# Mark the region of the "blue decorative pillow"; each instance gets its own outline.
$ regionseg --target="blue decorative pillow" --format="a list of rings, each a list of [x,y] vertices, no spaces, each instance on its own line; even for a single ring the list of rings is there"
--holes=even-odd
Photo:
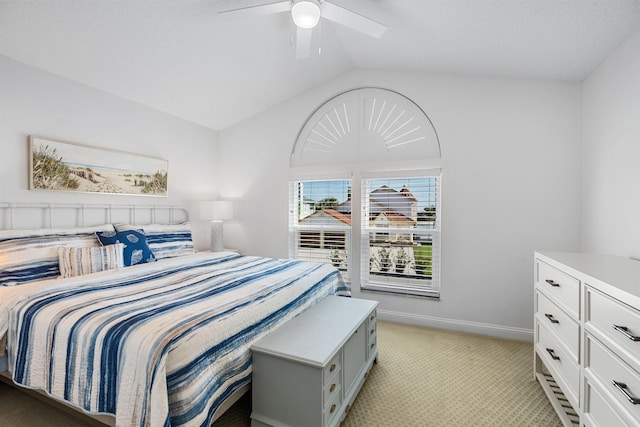
[[[124,265],[128,266],[156,261],[156,258],[147,243],[146,235],[141,230],[129,230],[118,232],[99,232],[95,234],[103,246],[119,243],[124,244]]]
[[[125,224],[115,224],[116,231],[119,232],[130,230],[141,230],[145,233],[149,247],[157,259],[161,259],[179,256],[188,255],[195,253],[195,248],[192,239],[191,225],[186,222],[179,224],[152,224],[140,226]]]

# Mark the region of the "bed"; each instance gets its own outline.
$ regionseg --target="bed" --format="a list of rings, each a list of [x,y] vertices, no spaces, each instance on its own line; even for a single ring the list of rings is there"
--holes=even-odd
[[[79,227],[54,227],[51,217],[55,207],[43,207],[48,224],[34,239],[34,229],[0,230],[0,355],[0,372],[19,387],[38,390],[81,411],[118,426],[178,426],[209,425],[249,388],[251,380],[251,344],[329,295],[350,295],[338,270],[327,264],[247,256],[229,252],[194,252],[187,212],[180,209],[182,218],[176,220],[173,207],[166,224],[158,224],[155,205],[147,218],[149,225],[139,225],[135,218],[138,207],[129,207],[128,222],[113,221],[115,207],[111,204],[99,215],[98,226],[86,225],[86,206],[71,207],[82,220]],[[75,250],[85,253],[120,249],[96,244],[91,235],[126,233],[134,231],[142,232],[152,253],[158,253],[156,261],[67,276],[71,264],[63,256]],[[41,244],[43,240],[58,249],[57,271],[33,253],[25,258],[36,261],[21,271],[25,257],[14,254]],[[6,205],[12,219],[0,218],[5,224],[14,220],[16,205]],[[21,280],[34,275],[38,280]]]

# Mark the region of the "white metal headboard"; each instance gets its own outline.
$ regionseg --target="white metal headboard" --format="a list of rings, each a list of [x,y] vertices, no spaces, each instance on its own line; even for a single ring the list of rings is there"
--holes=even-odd
[[[158,205],[108,204],[32,203],[22,203],[0,202],[0,229],[26,229],[49,228],[79,227],[113,223],[124,223],[138,225],[144,225],[153,223],[172,224],[189,221],[189,213],[186,208],[174,206]]]

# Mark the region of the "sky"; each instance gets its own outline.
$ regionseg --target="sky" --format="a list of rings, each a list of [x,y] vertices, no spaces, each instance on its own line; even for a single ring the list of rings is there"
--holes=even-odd
[[[328,197],[333,197],[337,199],[339,203],[346,201],[350,180],[337,180],[335,181],[304,181],[304,197],[315,201],[319,201]],[[371,180],[371,189],[375,189],[385,185],[399,192],[405,184],[419,201],[418,205],[419,209],[435,204],[435,197],[434,193],[420,192],[419,189],[427,183],[431,178],[403,178],[399,179],[381,179]]]

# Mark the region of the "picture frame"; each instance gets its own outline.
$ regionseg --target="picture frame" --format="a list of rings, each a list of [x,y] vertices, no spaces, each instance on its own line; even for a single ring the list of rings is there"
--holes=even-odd
[[[67,142],[34,135],[29,135],[29,190],[64,191],[90,193],[168,197],[168,161],[163,159],[120,151]]]

